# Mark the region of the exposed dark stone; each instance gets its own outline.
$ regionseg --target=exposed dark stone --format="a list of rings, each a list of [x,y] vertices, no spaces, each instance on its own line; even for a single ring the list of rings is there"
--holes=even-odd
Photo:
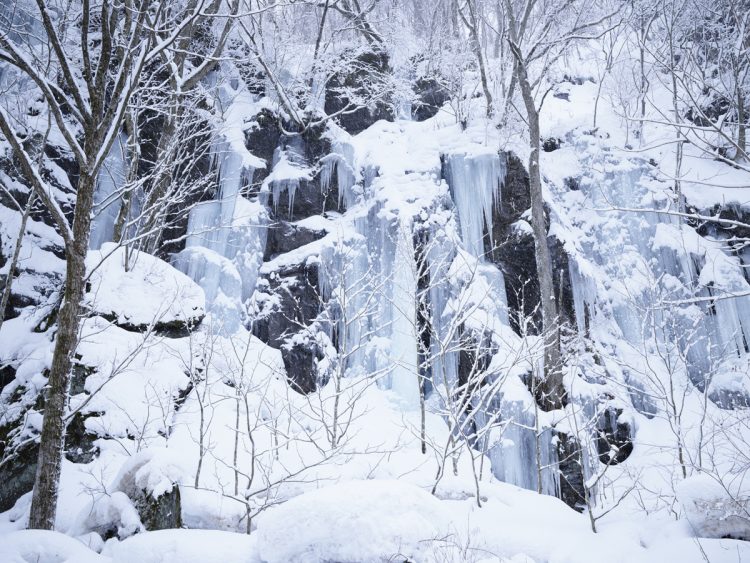
[[[553,97],[556,98],[561,99],[565,101],[570,101],[570,93],[566,91],[561,91],[553,93]]]
[[[709,397],[720,409],[731,410],[750,407],[750,397],[744,392],[736,390],[723,388],[716,389],[712,389],[709,395]]]
[[[428,391],[426,383],[432,381],[432,363],[429,359],[431,347],[433,327],[430,310],[433,306],[430,301],[430,268],[427,255],[430,241],[430,231],[420,224],[415,230],[413,243],[415,250],[415,260],[417,267],[417,290],[419,298],[417,298],[417,329],[419,337],[418,354],[419,386],[421,397],[425,397]]]
[[[334,74],[328,82],[326,89],[324,109],[327,115],[332,115],[348,107],[352,101],[347,97],[347,92],[352,92],[366,100],[379,87],[386,86],[377,84],[378,77],[386,75],[390,72],[388,56],[385,51],[368,51],[358,55],[351,64],[347,65],[346,71]],[[359,107],[353,111],[339,115],[336,120],[343,129],[352,134],[359,133],[380,119],[391,120],[395,117],[387,101],[380,100],[367,107]]]
[[[80,358],[78,355],[73,363],[71,372],[70,393],[71,396],[85,392],[85,380],[97,370],[95,368],[82,364],[78,361]]]
[[[511,326],[519,332],[518,313],[532,320],[531,330],[537,332],[541,326],[541,312],[538,306],[540,299],[535,253],[535,243],[530,224],[524,219],[530,207],[529,178],[525,167],[515,154],[506,154],[506,176],[501,192],[501,205],[495,208],[493,214],[493,231],[494,249],[490,243],[490,237],[485,235],[485,251],[495,264],[501,268],[504,274]],[[560,316],[563,322],[575,326],[575,316],[572,291],[568,267],[568,259],[560,240],[550,236],[547,241],[552,258],[553,278]]]
[[[597,427],[597,446],[599,458],[602,463],[612,465],[616,465],[623,462],[629,457],[633,450],[632,431],[629,423],[621,420],[622,410],[610,407],[601,413]]]
[[[412,119],[416,121],[423,121],[432,117],[437,114],[440,109],[450,98],[449,92],[440,82],[433,78],[419,78],[414,85],[414,91],[417,98],[412,107]]]
[[[279,145],[282,135],[282,131],[279,122],[278,116],[268,109],[262,109],[249,124],[245,134],[245,144],[248,150],[254,155],[262,159],[266,162],[266,168],[257,170],[253,181],[254,185],[259,185],[267,177],[271,170],[273,163],[274,152]]]
[[[561,139],[553,137],[549,137],[542,141],[542,149],[546,152],[552,152],[559,149],[562,143]]]
[[[267,235],[267,241],[264,258],[264,262],[278,255],[291,251],[320,239],[325,236],[326,230],[315,230],[284,221],[277,221],[268,228]]]
[[[144,491],[140,491],[133,500],[141,521],[147,531],[181,528],[182,526],[181,497],[178,485],[174,485],[172,490],[161,495],[157,498],[153,498],[150,494]]]
[[[579,86],[584,84],[586,82],[590,82],[595,83],[594,79],[592,77],[578,76],[572,76],[567,74],[563,76],[563,81]]]
[[[294,341],[290,340],[281,347],[282,358],[290,386],[297,391],[304,394],[314,391],[320,382],[318,380],[318,362],[324,358],[323,352],[315,342],[310,340],[302,341]]]
[[[709,127],[720,120],[730,109],[732,105],[730,101],[726,97],[711,90],[710,92],[709,101],[702,104],[699,109],[694,107],[690,107],[685,114],[685,118],[700,127]],[[736,123],[736,116],[734,120]]]
[[[205,315],[202,314],[186,320],[178,319],[164,322],[160,321],[154,325],[153,330],[156,334],[171,338],[183,338],[189,336],[192,331],[201,323]],[[96,314],[126,331],[143,333],[149,330],[152,325],[146,324],[135,324],[120,321],[117,315],[98,312]]]
[[[554,430],[554,434],[557,439],[557,451],[559,463],[558,467],[560,487],[560,499],[572,508],[580,512],[586,508],[584,478],[580,444],[576,438],[567,434]]]
[[[461,342],[458,361],[458,373],[459,385],[466,385],[472,377],[475,378],[478,374],[486,372],[488,370],[492,357],[492,352],[491,339],[486,335],[479,335],[461,326]],[[484,342],[478,342],[479,338],[483,338]]]
[[[21,446],[14,452],[6,451],[13,441],[12,434],[16,429],[16,425],[0,426],[0,457],[4,462],[0,467],[0,512],[9,510],[22,495],[32,490],[35,478],[39,448],[38,442],[34,441]],[[76,463],[89,463],[98,453],[98,449],[93,444],[97,436],[86,432],[84,422],[86,417],[98,415],[100,413],[92,413],[85,415],[76,414],[66,429],[65,444],[65,454],[67,459]],[[39,399],[34,406],[38,411],[43,409],[43,397],[41,393]]]
[[[7,385],[15,379],[16,370],[15,367],[9,364],[4,365],[0,366],[0,392]]]
[[[261,310],[253,323],[252,330],[257,337],[273,347],[280,348],[288,336],[299,332],[301,328],[309,325],[318,314],[320,306],[317,264],[294,264],[270,274],[265,274],[259,279],[258,288]]]
[[[271,184],[271,192],[278,191],[275,201],[271,193],[264,193],[262,201],[266,204],[272,217],[280,220],[295,221],[338,209],[339,198],[335,173],[326,190],[322,188],[320,171],[318,167],[319,160],[331,153],[331,144],[324,129],[314,127],[300,135],[282,135],[273,160],[278,160],[281,154],[292,164],[306,170],[315,170],[313,178],[299,180],[294,189],[294,196],[290,199],[289,186]]]
[[[32,443],[21,448],[16,452],[0,466],[0,513],[12,508],[18,499],[33,488],[37,466],[38,444]],[[0,427],[0,458],[1,460],[7,435]]]
[[[326,193],[321,190],[319,175],[309,181],[300,180],[294,191],[294,195],[291,199],[287,188],[281,189],[276,202],[270,200],[264,201],[268,206],[273,217],[280,220],[291,221],[296,221],[325,213],[327,211],[337,210],[338,204],[338,196],[336,188]],[[332,189],[336,184],[332,182]]]
[[[66,430],[66,445],[65,458],[74,463],[89,463],[99,454],[99,450],[94,443],[99,437],[95,434],[88,432],[85,427],[85,420],[90,417],[95,416],[101,416],[102,413],[88,413],[84,415],[79,412],[74,415]]]
[[[568,190],[573,191],[580,191],[580,182],[578,178],[572,177],[568,177],[564,179],[564,185]]]

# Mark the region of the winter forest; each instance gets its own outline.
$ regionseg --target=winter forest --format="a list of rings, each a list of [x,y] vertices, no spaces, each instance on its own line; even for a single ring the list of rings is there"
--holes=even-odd
[[[750,562],[750,2],[746,0],[0,0],[0,562],[447,563]]]

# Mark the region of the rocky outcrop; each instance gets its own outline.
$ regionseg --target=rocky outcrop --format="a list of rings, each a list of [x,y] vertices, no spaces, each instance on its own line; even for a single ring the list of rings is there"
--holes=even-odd
[[[493,216],[493,248],[489,236],[485,236],[485,251],[504,273],[507,298],[512,327],[518,331],[518,314],[532,318],[538,330],[541,325],[541,313],[538,306],[540,300],[535,253],[535,244],[529,219],[530,199],[528,174],[522,162],[510,152],[506,157],[506,174],[501,193],[501,205],[496,207]],[[551,235],[547,240],[552,256],[553,279],[560,314],[564,323],[575,326],[575,316],[572,290],[568,266],[568,258],[561,242]]]
[[[182,515],[180,489],[178,485],[174,485],[170,491],[162,494],[155,498],[152,494],[142,490],[132,500],[138,512],[141,522],[147,531],[182,528]]]
[[[419,78],[415,83],[413,87],[416,99],[412,106],[412,119],[415,121],[423,121],[432,117],[437,114],[440,109],[450,98],[450,93],[439,81],[434,78]]]
[[[264,273],[258,283],[256,300],[261,307],[252,325],[253,333],[264,342],[278,349],[291,336],[310,324],[318,315],[320,308],[320,296],[318,284],[318,269],[315,263],[299,263],[288,265],[280,269]]]
[[[599,416],[597,427],[597,448],[600,462],[609,465],[616,465],[627,460],[633,450],[633,432],[629,422],[622,420],[623,409],[608,406]]]
[[[574,436],[558,431],[553,431],[557,445],[559,484],[559,498],[569,506],[580,512],[585,509],[585,491],[581,444]]]
[[[325,102],[325,114],[332,115],[347,109],[336,118],[337,123],[345,130],[352,134],[360,133],[380,119],[393,120],[394,116],[387,98],[374,99],[373,94],[384,90],[385,83],[384,79],[390,71],[389,58],[385,51],[370,50],[359,54],[343,65],[345,70],[341,70],[332,76],[326,87]],[[347,108],[356,108],[351,111]]]

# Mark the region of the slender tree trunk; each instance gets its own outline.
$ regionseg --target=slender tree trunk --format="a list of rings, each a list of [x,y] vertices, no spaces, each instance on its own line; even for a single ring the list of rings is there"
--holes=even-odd
[[[46,393],[39,453],[28,528],[53,530],[56,513],[59,481],[64,447],[65,426],[65,412],[67,407],[72,357],[77,345],[80,322],[80,304],[84,295],[84,283],[86,272],[85,262],[89,241],[91,214],[96,178],[84,170],[79,179],[73,228],[73,241],[66,250],[66,272],[64,298],[58,317],[58,326]]]
[[[478,25],[478,19],[476,15],[476,7],[473,0],[468,0],[467,4],[470,22],[466,20],[461,11],[459,13],[471,35],[471,43],[477,60],[480,73],[480,78],[483,90],[486,100],[486,113],[487,117],[491,117],[494,111],[493,104],[493,100],[488,81],[481,40],[480,39]]]
[[[742,90],[738,86],[737,99],[738,132],[737,142],[738,148],[736,160],[740,161],[746,159],[747,155],[746,148],[747,148],[746,135],[747,127],[746,122],[745,101]]]
[[[519,85],[528,117],[530,153],[528,170],[532,217],[532,226],[535,242],[535,258],[540,289],[540,298],[542,314],[542,329],[544,337],[544,378],[536,387],[537,391],[537,400],[543,409],[550,410],[561,408],[567,403],[562,377],[560,332],[558,311],[553,282],[551,258],[547,240],[547,235],[539,160],[540,156],[540,136],[539,115],[523,61],[517,61],[516,70]]]
[[[36,192],[32,191],[30,195],[25,209],[21,219],[21,223],[19,229],[18,238],[15,245],[13,255],[9,264],[8,274],[6,279],[5,286],[0,303],[0,328],[2,328],[8,303],[11,295],[11,290],[15,272],[18,264],[27,222],[36,199]]]

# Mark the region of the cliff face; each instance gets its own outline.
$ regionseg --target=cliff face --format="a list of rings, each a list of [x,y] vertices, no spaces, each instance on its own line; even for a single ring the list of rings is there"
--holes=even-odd
[[[595,92],[584,80],[547,104],[542,168],[555,294],[561,318],[568,408],[543,413],[533,399],[544,339],[532,232],[526,154],[521,137],[480,120],[466,128],[447,112],[431,111],[447,99],[434,84],[418,83],[424,101],[404,120],[379,105],[299,134],[263,94],[252,93],[232,74],[222,88],[230,104],[202,152],[211,186],[188,200],[159,257],[109,242],[117,213],[101,212],[96,216],[84,326],[72,386],[61,499],[75,508],[59,514],[59,529],[76,536],[94,532],[103,539],[170,527],[262,532],[266,547],[278,538],[282,511],[316,501],[316,483],[402,478],[466,508],[512,497],[500,482],[555,496],[580,512],[619,503],[641,478],[661,486],[686,467],[689,456],[707,455],[702,440],[711,433],[715,466],[731,463],[732,452],[722,431],[749,402],[750,282],[736,224],[750,219],[743,204],[723,205],[720,194],[685,193],[695,212],[691,220],[663,213],[669,188],[652,162],[621,149],[618,138],[579,127],[576,120]],[[16,277],[0,345],[0,483],[0,510],[6,523],[23,523],[33,480],[44,389],[64,264],[60,239],[43,213],[34,211],[23,235],[24,260],[16,273],[6,267],[21,216],[8,199],[0,199],[1,275]],[[419,525],[436,538],[451,526],[443,503],[410,489],[397,501],[424,508],[431,516]],[[76,169],[53,145],[46,164],[59,183],[59,197],[71,205]],[[117,190],[119,162],[114,152],[97,192],[100,203]],[[30,190],[14,179],[13,162],[5,159],[0,180],[22,206]],[[355,76],[338,77],[337,87],[362,87]],[[350,494],[379,497],[376,491],[350,484]],[[327,508],[348,499],[323,494],[319,501]],[[328,96],[325,109],[331,114],[345,102]],[[707,224],[699,215],[715,215],[729,221]],[[280,512],[272,507],[303,494]],[[387,61],[377,60],[378,72],[389,72]],[[415,531],[413,554],[422,549]]]

